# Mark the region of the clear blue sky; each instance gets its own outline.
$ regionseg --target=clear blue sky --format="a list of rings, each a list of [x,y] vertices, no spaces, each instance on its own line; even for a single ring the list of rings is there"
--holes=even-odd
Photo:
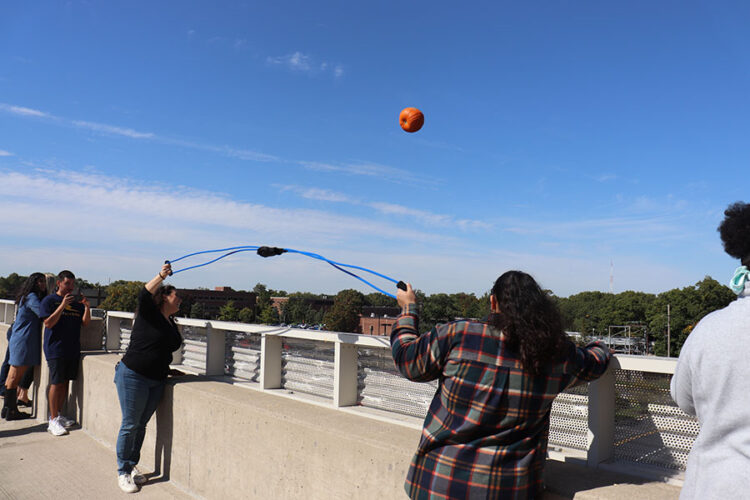
[[[709,275],[727,283],[737,263],[723,253],[716,228],[728,203],[748,199],[747,176],[750,153],[750,5],[746,3],[636,2],[484,2],[469,6],[451,2],[69,2],[6,2],[0,5],[0,275],[69,269],[91,281],[151,278],[163,260],[198,250],[245,244],[300,248],[407,280],[427,292],[486,292],[499,274],[511,268],[526,270],[561,297],[585,290],[608,290],[612,262],[615,292],[631,289],[655,292],[690,285]],[[172,279],[178,287],[229,285],[246,290],[259,281],[278,289],[332,293],[348,286],[371,291],[326,265],[293,255],[266,260],[246,254]],[[426,115],[424,129],[409,135],[398,127],[398,113],[405,106],[418,106]]]

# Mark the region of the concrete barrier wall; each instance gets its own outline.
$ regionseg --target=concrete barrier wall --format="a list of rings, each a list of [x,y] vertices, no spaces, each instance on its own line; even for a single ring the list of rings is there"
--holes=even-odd
[[[145,469],[153,470],[183,489],[205,498],[247,498],[286,499],[290,498],[365,499],[404,498],[403,481],[420,436],[418,430],[230,384],[225,381],[187,375],[169,380],[163,401],[149,424],[141,455],[141,463]],[[71,384],[71,391],[64,413],[79,420],[82,430],[112,450],[112,477],[116,476],[115,446],[121,415],[113,378],[115,366],[121,355],[101,352],[89,352],[83,354],[79,379]],[[46,421],[46,383],[42,383],[37,399],[37,420]],[[7,325],[0,325],[0,354],[5,352]],[[46,362],[40,379],[45,380]],[[100,323],[90,329],[102,328]]]
[[[403,484],[408,465],[418,443],[420,431],[402,426],[383,422],[197,376],[185,376],[170,380],[163,401],[149,425],[141,456],[143,466],[163,474],[176,485],[206,498],[252,498],[285,499],[292,498],[362,499],[404,498]],[[113,381],[115,365],[121,356],[115,354],[88,354],[83,357],[81,377],[76,385],[70,400],[85,431],[113,450],[120,424],[120,410]],[[111,474],[116,475],[114,450]]]

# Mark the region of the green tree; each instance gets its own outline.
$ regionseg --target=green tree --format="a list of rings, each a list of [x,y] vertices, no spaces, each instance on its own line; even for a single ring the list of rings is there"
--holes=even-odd
[[[245,323],[253,323],[255,319],[255,315],[253,309],[248,307],[244,307],[239,311],[238,316],[239,321]]]
[[[195,302],[190,308],[190,312],[189,314],[191,318],[202,319],[207,319],[206,317],[205,306],[199,302]]]
[[[265,284],[258,283],[254,286],[253,291],[256,295],[256,305],[259,310],[263,309],[271,304],[272,291],[268,290]]]
[[[314,302],[320,300],[320,296],[309,293],[296,292],[289,295],[289,299],[285,304],[283,308],[283,315],[285,323],[306,323],[311,316],[318,312],[314,306]]]
[[[21,276],[16,273],[12,273],[5,277],[0,277],[0,298],[4,299],[15,300],[16,294],[20,292],[21,287],[28,276]]]
[[[487,315],[488,310],[484,310],[482,301],[473,294],[461,293],[451,294],[450,297],[453,303],[452,310],[456,312],[456,318],[473,318],[478,319]]]
[[[107,296],[98,307],[106,310],[110,310],[130,312],[135,312],[138,302],[138,295],[145,283],[138,281],[115,281],[107,287]]]
[[[76,277],[75,281],[74,281],[76,290],[77,289],[91,288],[95,288],[99,285],[97,284],[93,284],[84,279],[80,278],[81,277]]]
[[[218,319],[224,321],[238,321],[239,317],[239,310],[235,306],[233,301],[229,301],[219,309]]]
[[[324,321],[328,330],[343,332],[357,332],[359,328],[359,321],[361,309],[365,304],[365,298],[363,294],[353,289],[347,289],[339,292],[334,299],[333,307],[324,315]]]
[[[365,304],[370,306],[379,307],[398,307],[397,301],[393,298],[388,296],[381,293],[376,292],[365,295]]]
[[[434,293],[423,300],[422,305],[422,317],[426,320],[435,323],[443,323],[454,320],[459,314],[459,311],[450,295],[443,293]]]
[[[259,318],[260,322],[264,324],[274,324],[279,323],[279,316],[278,312],[276,308],[272,306],[267,306],[260,311]]]
[[[691,286],[680,289],[673,289],[658,295],[649,311],[649,327],[655,338],[655,354],[665,356],[667,352],[667,305],[670,305],[670,356],[678,356],[682,346],[690,333],[695,326],[706,314],[725,307],[737,297],[731,290],[707,275],[703,280]]]

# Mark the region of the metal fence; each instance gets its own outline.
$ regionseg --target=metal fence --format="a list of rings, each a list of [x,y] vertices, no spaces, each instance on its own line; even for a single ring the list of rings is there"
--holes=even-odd
[[[437,388],[437,382],[419,383],[408,381],[398,373],[391,358],[388,338],[371,336],[211,321],[178,319],[186,344],[175,357],[175,362],[196,373],[229,376],[264,390],[277,389],[314,396],[331,402],[334,407],[359,406],[414,418],[415,426],[424,417]],[[699,431],[697,420],[681,411],[670,398],[669,383],[677,359],[636,356],[616,356],[607,375],[595,382],[571,388],[558,396],[552,405],[549,439],[549,449],[587,458],[590,464],[605,462],[646,466],[669,473],[685,470],[687,456]],[[133,314],[109,312],[107,321],[108,331],[107,345],[126,348]]]

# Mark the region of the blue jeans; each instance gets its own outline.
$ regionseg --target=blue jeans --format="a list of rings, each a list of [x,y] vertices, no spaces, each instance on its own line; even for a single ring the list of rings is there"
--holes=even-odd
[[[144,438],[147,424],[161,401],[167,380],[158,381],[143,376],[129,369],[124,363],[120,362],[116,365],[114,381],[117,389],[122,415],[122,423],[118,435],[116,447],[118,474],[129,474],[140,459],[140,452]]]

